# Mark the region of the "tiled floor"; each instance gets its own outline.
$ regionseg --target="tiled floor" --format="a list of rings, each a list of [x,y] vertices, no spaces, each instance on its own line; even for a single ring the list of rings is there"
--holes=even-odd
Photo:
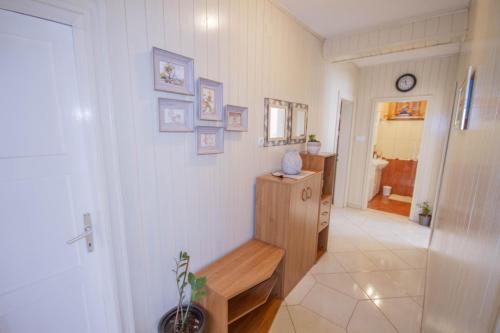
[[[381,213],[370,210],[365,211],[350,209],[333,209],[332,214],[332,224],[328,251],[287,297],[273,323],[271,333],[304,333],[339,332],[360,333],[419,332],[425,281],[426,252],[430,229],[418,225],[396,215]]]
[[[389,199],[385,197],[381,194],[377,194],[373,199],[368,202],[368,208],[377,210],[401,215],[405,216],[409,216],[411,208],[411,203],[405,202]]]

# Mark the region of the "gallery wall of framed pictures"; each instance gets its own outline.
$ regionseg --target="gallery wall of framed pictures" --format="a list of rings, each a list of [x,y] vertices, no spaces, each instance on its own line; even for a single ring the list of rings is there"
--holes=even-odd
[[[194,71],[194,59],[154,47],[152,51],[153,63],[154,90],[167,93],[178,97],[158,97],[159,127],[159,132],[192,132],[196,129],[196,147],[198,155],[219,154],[224,152],[224,131],[233,132],[248,132],[248,107],[229,105],[224,106],[223,95],[223,83],[205,78],[199,78],[195,86]],[[194,125],[198,122],[203,125]],[[225,124],[220,126],[221,121]]]

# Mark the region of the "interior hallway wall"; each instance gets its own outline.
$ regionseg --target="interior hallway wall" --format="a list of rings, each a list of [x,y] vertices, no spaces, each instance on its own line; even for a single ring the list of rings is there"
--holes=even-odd
[[[363,189],[365,178],[365,168],[368,162],[367,157],[370,140],[370,133],[376,111],[375,102],[379,99],[397,99],[424,96],[430,97],[423,130],[421,147],[425,147],[420,153],[419,163],[422,167],[417,171],[416,182],[421,188],[414,194],[412,219],[416,219],[418,211],[415,207],[417,203],[425,201],[434,202],[441,164],[451,116],[457,64],[457,55],[452,56],[429,58],[384,64],[361,68],[357,89],[357,104],[355,114],[355,122],[353,146],[351,157],[351,168],[348,205],[357,208],[361,208],[367,199],[363,197]],[[405,73],[413,73],[417,78],[417,85],[411,92],[401,93],[395,87],[395,82],[399,76]]]
[[[176,303],[175,280],[171,270],[179,250],[187,250],[192,257],[191,270],[196,271],[254,236],[254,216],[255,176],[280,168],[281,155],[289,148],[304,149],[303,145],[264,148],[257,145],[258,139],[264,135],[264,98],[269,97],[309,104],[309,132],[321,132],[320,119],[327,102],[325,95],[329,91],[325,64],[322,58],[322,42],[293,19],[267,0],[106,0],[107,41],[109,48],[113,96],[122,187],[136,332],[153,332],[161,315]],[[224,82],[224,103],[249,106],[249,131],[245,133],[225,133],[225,152],[219,155],[197,156],[195,146],[195,133],[159,133],[158,127],[157,97],[172,95],[153,91],[151,50],[154,46],[195,58],[195,77],[204,77]]]
[[[465,332],[486,333],[500,330],[497,319],[500,302],[500,150],[500,2],[496,0],[472,0],[470,14],[470,31],[460,58],[458,81],[464,81],[468,64],[474,66],[476,73],[469,127],[466,131],[452,130],[450,137],[438,209],[429,252],[423,319],[423,332]]]

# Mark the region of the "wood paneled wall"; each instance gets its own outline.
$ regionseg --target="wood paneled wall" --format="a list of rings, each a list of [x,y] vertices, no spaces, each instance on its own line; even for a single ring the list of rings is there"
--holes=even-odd
[[[429,103],[424,125],[419,160],[419,167],[416,178],[417,190],[414,197],[412,219],[418,219],[418,209],[414,206],[420,202],[426,201],[433,202],[435,197],[442,159],[450,121],[455,86],[457,62],[457,55],[452,56],[428,58],[419,60],[406,61],[361,68],[357,91],[357,101],[355,118],[353,147],[351,157],[351,168],[348,204],[354,207],[362,207],[368,198],[363,195],[365,169],[368,156],[367,150],[370,143],[370,134],[373,125],[376,101],[397,99],[424,96],[428,96]],[[416,86],[410,93],[402,93],[396,90],[394,85],[397,78],[402,74],[407,72],[415,74],[418,81]]]
[[[471,4],[470,33],[461,55],[458,80],[464,80],[468,64],[476,68],[475,82],[469,126],[467,131],[452,130],[450,137],[438,209],[433,220],[434,226],[429,253],[422,328],[424,333],[453,332],[472,332],[479,333],[500,332],[498,313],[500,305],[500,173],[500,98],[500,2],[496,0],[473,0]]]
[[[178,251],[186,249],[192,257],[193,272],[253,237],[254,230],[255,176],[280,168],[281,157],[287,148],[304,148],[296,146],[262,148],[257,144],[264,131],[264,96],[309,104],[309,131],[318,132],[318,117],[325,107],[325,95],[330,92],[325,82],[325,64],[322,58],[322,42],[268,0],[105,0],[106,10],[107,37],[119,155],[135,323],[137,332],[154,332],[159,317],[176,303],[176,288],[171,269]],[[196,156],[195,133],[159,133],[158,127],[157,97],[170,95],[153,90],[151,50],[155,46],[195,58],[195,75],[224,82],[224,103],[249,106],[249,133],[225,132],[225,151],[223,155]]]
[[[463,9],[441,14],[409,19],[404,21],[365,30],[333,36],[326,41],[324,45],[324,58],[334,62],[347,61],[372,56],[381,55],[400,51],[411,50],[418,48],[435,46],[461,42],[467,30],[467,9]]]
[[[380,192],[385,185],[393,187],[391,193],[406,196],[412,196],[413,194],[415,180],[418,161],[410,160],[388,159],[389,164],[382,170]]]

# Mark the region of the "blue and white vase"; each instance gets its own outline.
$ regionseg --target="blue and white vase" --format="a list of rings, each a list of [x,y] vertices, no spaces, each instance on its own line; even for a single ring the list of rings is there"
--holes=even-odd
[[[291,175],[295,175],[300,174],[302,166],[302,160],[298,151],[296,150],[288,150],[285,154],[282,159],[282,169],[285,174]]]

